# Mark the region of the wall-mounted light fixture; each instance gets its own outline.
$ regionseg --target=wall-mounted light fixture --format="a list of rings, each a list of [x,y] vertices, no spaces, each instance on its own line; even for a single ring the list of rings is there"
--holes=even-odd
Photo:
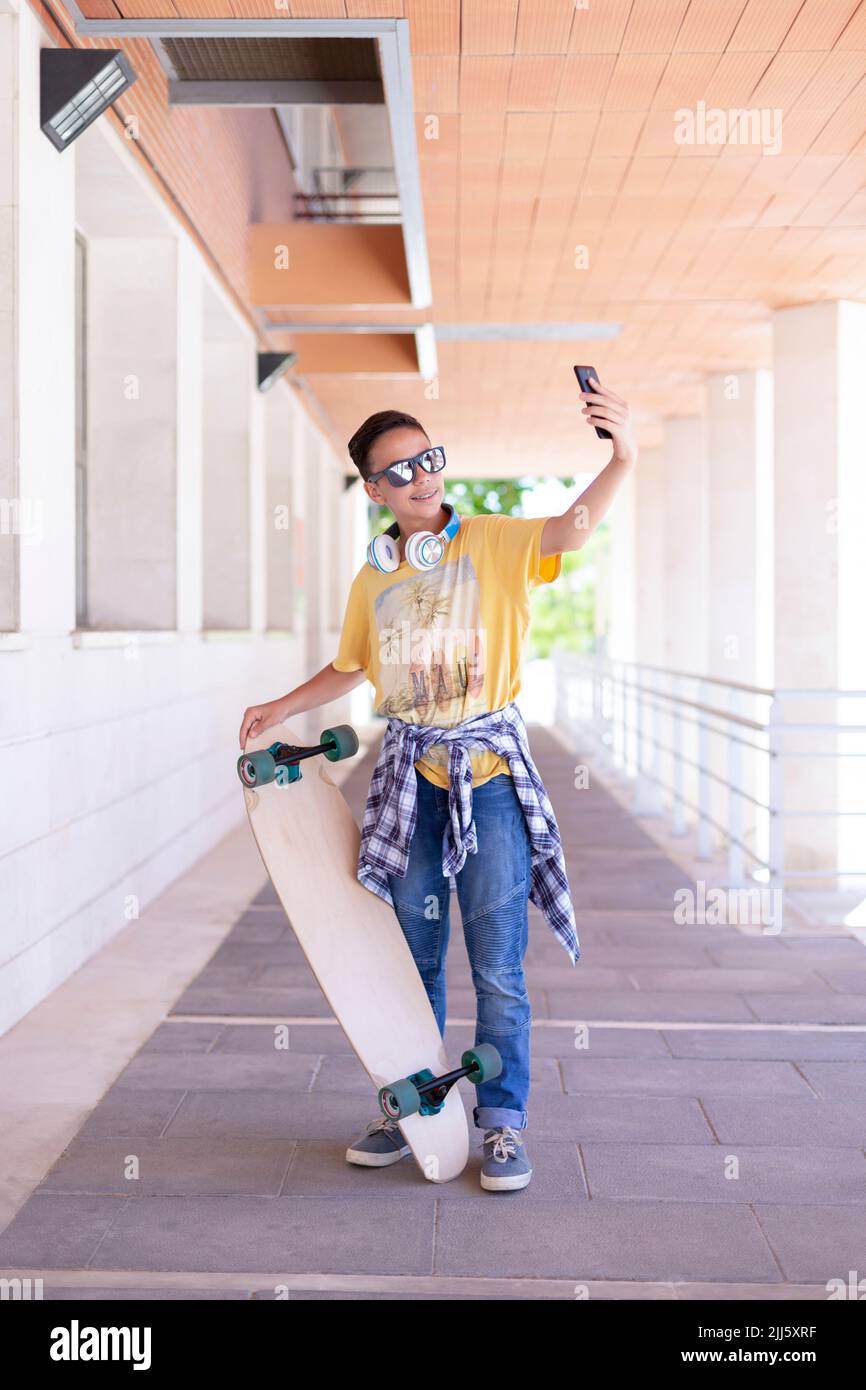
[[[258,363],[257,367],[258,389],[262,392],[269,390],[278,379],[294,364],[298,356],[297,352],[289,352],[287,353],[258,353]]]
[[[40,93],[41,99],[40,122],[43,133],[59,151],[64,150],[136,80],[136,75],[122,50],[103,50],[42,48],[40,56]]]

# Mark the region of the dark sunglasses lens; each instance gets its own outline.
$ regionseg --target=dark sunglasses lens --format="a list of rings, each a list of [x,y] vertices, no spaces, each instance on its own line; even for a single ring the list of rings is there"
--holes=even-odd
[[[411,462],[407,461],[402,461],[396,463],[385,470],[387,478],[392,485],[397,487],[405,485],[411,482],[414,477],[414,468]]]
[[[429,473],[435,473],[442,470],[445,465],[445,459],[444,450],[435,448],[426,452],[421,456],[420,461],[422,468]]]

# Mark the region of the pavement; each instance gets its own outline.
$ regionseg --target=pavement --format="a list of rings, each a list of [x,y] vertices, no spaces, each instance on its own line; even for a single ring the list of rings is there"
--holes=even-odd
[[[383,1171],[346,1165],[344,1148],[378,1112],[372,1088],[330,1012],[265,876],[216,949],[102,1095],[0,1234],[0,1277],[41,1277],[45,1299],[814,1299],[866,1277],[866,948],[840,925],[836,932],[776,936],[731,925],[679,925],[674,916],[675,893],[695,886],[598,779],[577,791],[573,756],[547,730],[532,729],[531,742],[560,823],[583,953],[575,968],[533,907],[526,970],[533,1011],[533,1078],[526,1138],[535,1173],[529,1188],[515,1193],[484,1193],[479,1186],[481,1133],[472,1130],[470,1162],[462,1177],[444,1186],[426,1182],[410,1157]],[[453,918],[446,1045],[452,1058],[473,1042],[474,998],[458,915]],[[356,816],[362,807],[375,749],[343,784]],[[275,1046],[275,1031],[288,1025],[289,1047]],[[475,1093],[461,1082],[468,1112]]]

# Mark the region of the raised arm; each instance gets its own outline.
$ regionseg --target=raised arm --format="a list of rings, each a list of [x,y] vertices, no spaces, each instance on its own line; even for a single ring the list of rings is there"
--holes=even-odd
[[[612,455],[608,464],[562,516],[549,517],[542,532],[541,555],[549,555],[578,550],[584,545],[608,511],[620,486],[636,461],[638,452],[632,428],[629,407],[623,399],[591,378],[595,391],[580,394],[585,404],[582,411],[588,425],[593,429],[597,425],[608,430],[612,437]]]

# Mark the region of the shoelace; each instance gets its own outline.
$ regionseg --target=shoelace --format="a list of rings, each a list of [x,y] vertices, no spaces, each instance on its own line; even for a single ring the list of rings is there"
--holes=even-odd
[[[366,1132],[369,1136],[380,1130],[390,1133],[394,1131],[397,1127],[397,1121],[387,1117],[372,1122],[367,1125]]]
[[[524,1142],[512,1128],[505,1126],[498,1131],[494,1131],[489,1139],[485,1140],[485,1143],[493,1143],[492,1157],[497,1161],[503,1163],[507,1162],[509,1158],[516,1157],[516,1148]]]

